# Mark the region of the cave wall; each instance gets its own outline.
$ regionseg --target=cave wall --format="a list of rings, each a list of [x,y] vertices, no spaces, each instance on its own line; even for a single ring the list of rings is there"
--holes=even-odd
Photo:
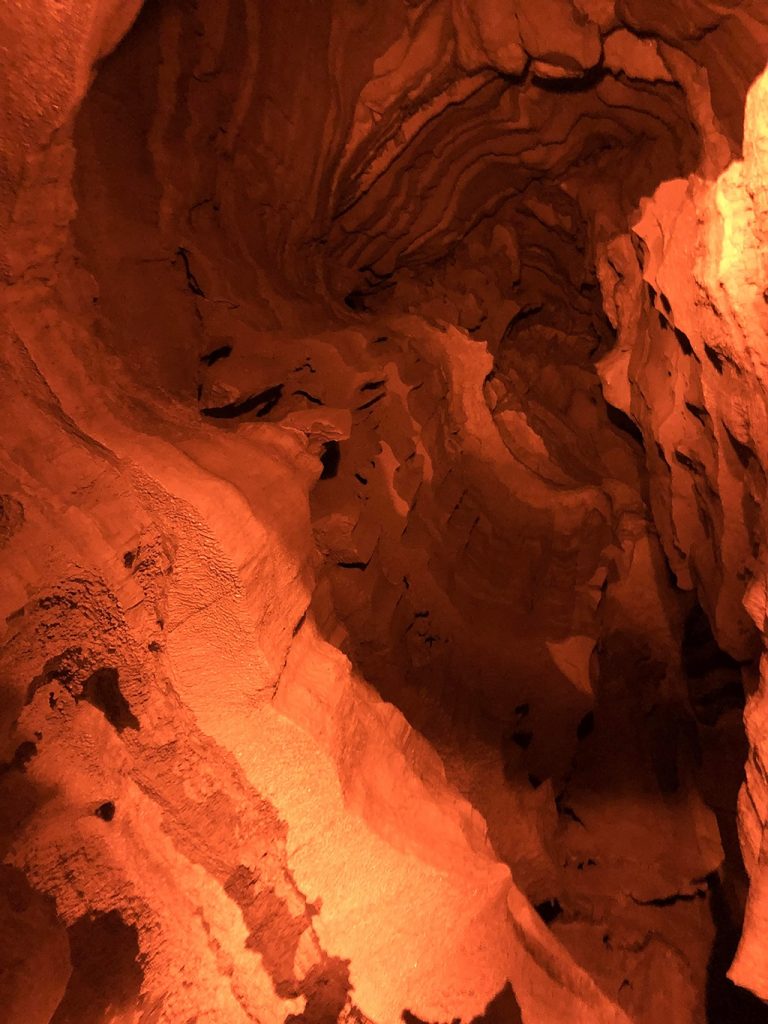
[[[2,935],[14,935],[2,986],[13,1022],[90,1021],[469,1020],[695,1022],[760,1012],[743,989],[768,999],[762,948],[763,703],[758,668],[764,613],[762,537],[762,78],[767,36],[761,4],[677,4],[661,13],[651,4],[350,3],[154,2],[143,5],[45,5],[34,13],[3,7],[0,20],[19,60],[5,62],[2,188],[4,683],[1,780],[6,894]],[[749,877],[744,930],[728,988],[711,983],[721,888],[731,931],[744,909],[738,838]],[[718,671],[692,668],[682,640],[699,605]],[[739,676],[748,688],[746,781],[735,804],[745,754]],[[47,984],[34,985],[41,945],[48,952]]]
[[[602,372],[613,394],[641,426],[648,443],[653,508],[669,561],[682,585],[696,588],[723,649],[743,665],[749,698],[745,718],[751,747],[739,799],[739,833],[751,881],[745,929],[731,976],[765,996],[761,949],[762,890],[761,847],[765,807],[765,785],[761,751],[763,730],[762,637],[765,620],[762,506],[765,482],[762,446],[764,412],[762,350],[765,335],[764,176],[765,76],[752,85],[746,103],[744,154],[714,180],[696,179],[666,182],[645,202],[632,232],[640,244],[640,258],[619,265],[629,273],[620,285],[614,276],[611,290],[620,337],[633,337],[630,346],[605,361]]]

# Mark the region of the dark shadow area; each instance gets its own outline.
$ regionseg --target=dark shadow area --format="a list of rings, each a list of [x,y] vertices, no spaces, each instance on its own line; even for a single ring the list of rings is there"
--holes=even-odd
[[[219,347],[200,357],[200,361],[209,367],[213,365],[221,359],[229,357],[231,354],[233,349],[232,345],[227,344]]]
[[[283,899],[270,888],[265,888],[259,877],[243,865],[239,865],[225,882],[225,891],[240,907],[249,930],[247,947],[258,951],[279,995],[291,999],[299,994],[300,987],[295,977],[293,968],[300,939],[303,933],[310,925],[308,916],[294,916]]]
[[[64,989],[69,973],[68,945],[65,927],[57,916],[55,901],[34,888],[23,871],[8,864],[0,864],[0,1020],[26,1024],[32,1007],[47,1004],[53,1010]]]
[[[284,384],[278,384],[248,398],[217,407],[208,407],[201,409],[202,415],[212,418],[229,419],[237,418],[252,412],[259,418],[266,416],[278,403],[282,395],[284,388]]]
[[[737,821],[737,803],[748,746],[743,723],[745,701],[743,666],[717,644],[707,615],[697,601],[686,616],[681,647],[681,661],[686,677],[690,703],[697,723],[700,752],[699,784],[702,795],[716,816],[725,858],[721,871],[708,877],[709,903],[715,930],[715,936],[707,968],[706,997],[707,1021],[711,1024],[759,1024],[768,1021],[768,1007],[759,998],[729,981],[727,973],[738,947],[743,919],[744,900],[748,882],[742,860]]]
[[[694,711],[698,719],[705,724],[713,725],[723,712],[733,708],[743,709],[745,701],[740,664],[718,646],[706,614],[700,604],[696,603],[686,618],[681,649],[682,665],[689,682],[689,694]]]
[[[107,801],[97,807],[94,813],[97,817],[106,822],[110,822],[115,819],[116,807],[113,801]]]
[[[734,921],[718,874],[709,878],[710,907],[716,930],[715,939],[707,969],[706,1006],[708,1024],[766,1024],[768,1020],[768,1005],[751,993],[730,981],[726,975],[738,947],[742,923]]]
[[[87,701],[104,714],[108,722],[120,733],[127,728],[139,730],[139,721],[133,713],[120,688],[118,670],[107,666],[94,672],[84,682],[80,699]]]
[[[320,480],[334,479],[338,473],[341,457],[341,451],[339,442],[332,440],[324,443],[322,449],[320,457],[322,468]]]
[[[560,901],[556,898],[551,898],[536,904],[534,908],[539,915],[546,924],[550,924],[560,917],[563,911]]]
[[[507,982],[499,992],[488,1004],[483,1013],[473,1018],[469,1024],[523,1024],[522,1013],[511,983]],[[437,1024],[437,1022],[427,1022],[420,1018],[409,1010],[404,1010],[401,1016],[404,1024]],[[450,1024],[460,1024],[460,1018],[455,1018]]]
[[[604,67],[598,65],[585,73],[580,68],[574,67],[573,71],[578,73],[572,78],[549,78],[542,76],[533,75],[532,78],[536,86],[544,91],[560,95],[576,94],[591,91],[609,74]]]
[[[125,922],[118,912],[112,911],[106,914],[82,917],[68,929],[72,967],[72,973],[64,996],[49,1024],[108,1024],[114,1013],[137,1003],[143,979],[143,971],[138,962],[139,947],[136,927]]]
[[[306,1005],[301,1014],[287,1016],[286,1024],[336,1024],[347,1002],[351,987],[349,976],[349,961],[334,957],[324,956],[322,962],[312,967],[301,983],[301,993],[306,997]]]
[[[25,740],[18,743],[8,759],[0,764],[0,861],[4,857],[30,818],[40,810],[56,793],[55,788],[43,785],[27,771],[39,751],[36,742]],[[21,695],[10,686],[0,684],[0,708],[9,709],[21,703]],[[11,726],[11,736],[15,731],[15,726]]]
[[[606,411],[607,417],[613,426],[622,431],[630,437],[642,447],[644,447],[644,441],[642,432],[632,419],[624,412],[606,402]]]

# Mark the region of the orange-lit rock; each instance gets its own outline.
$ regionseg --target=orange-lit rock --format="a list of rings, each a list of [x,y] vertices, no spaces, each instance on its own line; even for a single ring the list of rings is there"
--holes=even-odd
[[[156,0],[150,4],[0,4],[6,106],[0,137],[2,316],[0,547],[3,556],[0,751],[0,1005],[10,1024],[332,1023],[721,1024],[766,1020],[768,884],[762,838],[768,810],[762,641],[766,612],[765,498],[766,184],[768,13],[761,4],[450,0],[366,4]]]

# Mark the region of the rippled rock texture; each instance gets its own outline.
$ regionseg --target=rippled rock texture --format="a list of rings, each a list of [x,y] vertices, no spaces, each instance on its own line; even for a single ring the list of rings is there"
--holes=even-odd
[[[145,0],[42,0],[38,4],[1,1],[0,243],[3,424],[0,469],[3,640],[0,715],[0,1005],[9,1024],[448,1024],[669,1024],[768,1021],[768,884],[762,838],[768,815],[768,704],[761,675],[768,586],[765,518],[768,352],[768,5],[679,0]]]

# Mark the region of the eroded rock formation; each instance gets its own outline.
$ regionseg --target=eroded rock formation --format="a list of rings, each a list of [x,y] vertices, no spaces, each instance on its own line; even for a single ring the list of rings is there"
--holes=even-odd
[[[768,1020],[767,714],[762,665],[768,585],[765,527],[768,288],[768,7],[755,2],[604,0],[195,0],[0,3],[4,116],[0,133],[3,435],[0,492],[4,635],[0,745],[0,1006],[9,1024],[172,1024],[469,1022],[695,1024]]]

